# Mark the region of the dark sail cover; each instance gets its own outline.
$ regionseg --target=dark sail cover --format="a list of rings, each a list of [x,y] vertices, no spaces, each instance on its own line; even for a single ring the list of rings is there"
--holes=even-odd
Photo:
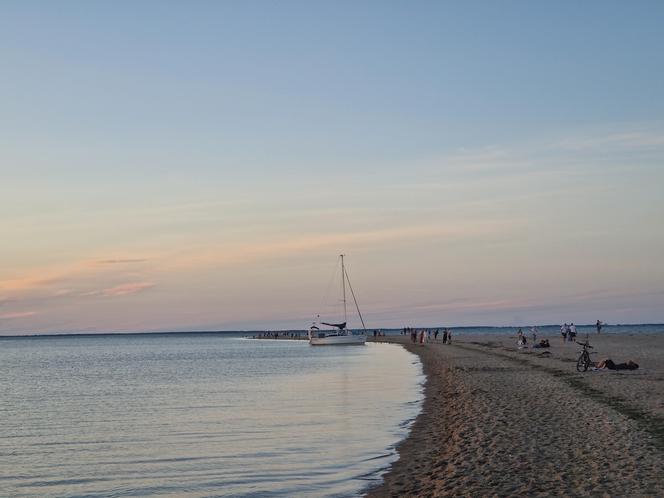
[[[341,330],[345,329],[346,325],[346,322],[344,322],[340,324],[335,324],[323,322],[321,322],[322,324],[338,328]]]

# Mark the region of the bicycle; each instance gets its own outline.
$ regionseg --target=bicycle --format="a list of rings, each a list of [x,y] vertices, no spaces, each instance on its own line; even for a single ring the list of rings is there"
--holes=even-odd
[[[577,371],[582,372],[587,371],[591,364],[590,354],[595,354],[595,352],[589,352],[588,349],[592,349],[593,347],[589,345],[587,340],[583,343],[576,341],[575,342],[583,347],[583,349],[577,361],[576,367]]]

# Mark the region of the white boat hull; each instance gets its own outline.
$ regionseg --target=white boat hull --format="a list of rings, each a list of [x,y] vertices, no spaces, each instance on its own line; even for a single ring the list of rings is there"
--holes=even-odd
[[[363,345],[366,341],[366,334],[350,335],[325,335],[321,337],[320,333],[319,336],[311,335],[309,339],[310,345]]]

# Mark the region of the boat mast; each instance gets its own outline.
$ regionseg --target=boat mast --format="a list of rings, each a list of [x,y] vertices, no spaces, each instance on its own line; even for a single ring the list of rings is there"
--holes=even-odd
[[[347,316],[346,293],[346,276],[344,262],[344,256],[342,253],[340,256],[341,260],[342,274],[342,292],[343,296],[344,316],[344,323],[347,323]]]

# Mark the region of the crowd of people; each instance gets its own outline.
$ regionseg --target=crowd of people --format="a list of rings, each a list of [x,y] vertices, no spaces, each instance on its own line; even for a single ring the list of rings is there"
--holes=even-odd
[[[411,342],[423,344],[427,342],[435,341],[438,342],[438,338],[440,333],[440,329],[420,329],[408,327],[402,329],[401,334],[406,336],[410,335]],[[450,329],[444,328],[441,336],[443,344],[451,344],[452,338],[452,333]]]
[[[568,342],[575,342],[577,334],[577,329],[573,322],[569,324],[565,323],[560,327],[561,335],[563,339],[563,343]],[[600,320],[598,319],[595,325],[597,334],[600,334],[602,329],[605,324]]]
[[[561,334],[563,339],[563,343],[568,342],[575,342],[577,334],[576,326],[572,323],[569,324],[565,323],[561,326]]]
[[[277,339],[281,338],[286,339],[298,339],[302,337],[303,332],[299,331],[263,331],[265,332],[260,332],[256,335],[253,335],[253,338],[264,338]]]
[[[531,344],[533,348],[549,348],[550,346],[548,339],[542,339],[537,343],[537,335],[539,331],[537,326],[530,327],[532,342]],[[523,332],[522,328],[518,328],[517,333],[517,345],[520,349],[529,345],[527,335]]]

